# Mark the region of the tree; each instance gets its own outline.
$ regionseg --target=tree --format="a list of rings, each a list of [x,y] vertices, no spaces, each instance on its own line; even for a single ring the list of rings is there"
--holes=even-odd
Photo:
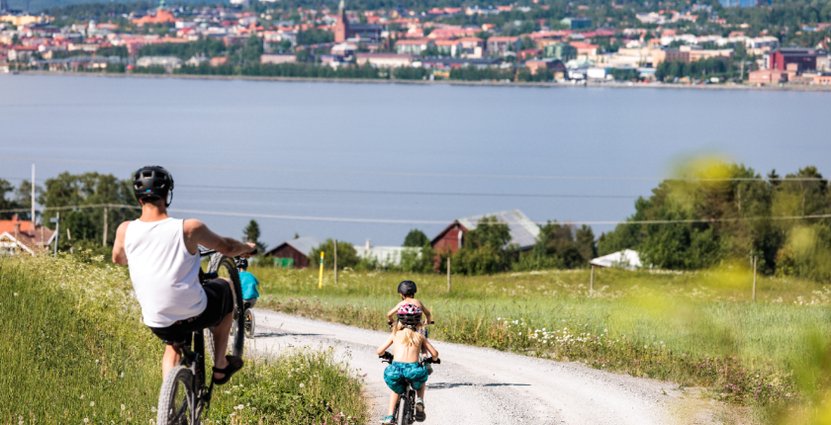
[[[44,189],[38,200],[46,209],[43,218],[43,223],[48,224],[58,211],[57,208],[73,208],[61,211],[61,229],[65,229],[71,233],[73,239],[61,238],[63,249],[80,240],[92,241],[98,243],[102,240],[104,219],[105,205],[136,205],[131,183],[126,180],[120,180],[110,174],[102,174],[91,172],[76,175],[65,172],[46,180]],[[137,217],[136,209],[115,207],[108,209],[107,220],[107,241],[113,241],[118,222]]]
[[[404,247],[412,247],[421,248],[430,243],[429,239],[424,232],[418,229],[413,229],[408,232],[405,238],[403,244]]]
[[[263,242],[259,240],[261,234],[259,225],[256,220],[252,219],[244,229],[243,237],[245,241],[253,243],[257,246],[257,250],[261,253],[265,252],[266,246]]]
[[[451,261],[455,270],[465,274],[489,274],[508,270],[515,259],[517,251],[515,246],[509,245],[511,238],[509,226],[494,217],[485,217],[480,220],[475,228],[466,234],[462,248],[454,254]]]
[[[317,247],[312,250],[309,254],[310,261],[310,265],[318,266],[320,263],[320,253],[324,251],[324,267],[328,269],[333,269],[334,247],[334,239],[328,239]],[[338,268],[355,267],[360,261],[357,252],[352,244],[342,241],[338,241],[337,245],[338,249]]]
[[[11,211],[5,212],[1,210],[6,210],[22,208],[22,206],[14,199],[8,199],[8,195],[14,192],[14,186],[6,180],[0,178],[0,218],[7,219],[13,216],[16,213]]]
[[[434,265],[435,252],[429,244],[426,244],[421,247],[413,247],[405,249],[401,255],[401,262],[400,267],[403,272],[425,273],[429,273],[433,271]]]

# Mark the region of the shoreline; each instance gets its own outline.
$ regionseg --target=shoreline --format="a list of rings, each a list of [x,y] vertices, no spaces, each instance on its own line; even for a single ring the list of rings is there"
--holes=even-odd
[[[510,82],[488,81],[434,80],[400,80],[378,79],[334,78],[293,77],[230,75],[162,74],[122,73],[66,72],[38,71],[21,71],[16,74],[10,73],[4,75],[74,77],[120,78],[171,79],[194,80],[247,81],[305,83],[385,84],[416,85],[430,86],[434,85],[472,87],[549,88],[547,89],[586,88],[636,89],[710,90],[723,91],[756,91],[831,92],[831,86],[756,86],[733,84],[715,84],[701,85],[658,83],[604,82],[589,82],[585,84],[573,84],[550,82]]]

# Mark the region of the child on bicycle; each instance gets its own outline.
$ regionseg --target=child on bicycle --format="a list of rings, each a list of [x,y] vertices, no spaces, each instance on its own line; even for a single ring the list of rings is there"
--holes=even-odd
[[[393,315],[394,317],[403,305],[410,304],[417,306],[422,311],[427,324],[432,323],[432,315],[429,309],[426,308],[421,301],[415,298],[415,295],[417,291],[417,286],[415,282],[408,280],[404,280],[398,284],[398,292],[402,300],[386,314],[388,324],[393,325]]]
[[[390,396],[388,415],[381,419],[381,423],[385,425],[394,423],[394,413],[398,403],[400,394],[405,393],[408,381],[417,392],[415,420],[424,421],[426,417],[423,398],[425,394],[428,371],[424,364],[419,361],[422,350],[426,350],[434,359],[438,359],[439,354],[429,341],[419,330],[422,326],[422,309],[414,304],[404,304],[397,311],[398,320],[394,325],[390,336],[385,343],[378,347],[377,354],[382,357],[388,356],[386,349],[393,345],[392,361],[383,373],[385,382],[392,392]]]
[[[247,309],[255,305],[260,295],[258,290],[259,282],[253,274],[247,271],[248,265],[248,259],[242,258],[236,262],[239,272],[240,286],[241,284],[243,303]]]

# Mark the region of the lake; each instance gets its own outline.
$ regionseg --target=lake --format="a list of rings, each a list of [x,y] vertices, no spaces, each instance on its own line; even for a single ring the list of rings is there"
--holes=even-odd
[[[172,214],[200,217],[221,233],[238,238],[249,219],[258,219],[266,243],[273,247],[296,234],[386,245],[400,245],[409,228],[420,228],[431,238],[455,218],[518,208],[535,221],[590,223],[598,234],[614,227],[600,222],[623,220],[634,212],[634,201],[672,174],[679,161],[696,155],[713,154],[747,165],[763,175],[773,169],[783,175],[813,164],[826,174],[831,173],[829,110],[831,93],[775,91],[623,88],[554,88],[204,80],[186,79],[0,75],[0,176],[16,184],[29,177],[31,164],[36,163],[39,181],[62,172],[99,171],[127,179],[139,165],[160,164],[172,171],[176,185]]]

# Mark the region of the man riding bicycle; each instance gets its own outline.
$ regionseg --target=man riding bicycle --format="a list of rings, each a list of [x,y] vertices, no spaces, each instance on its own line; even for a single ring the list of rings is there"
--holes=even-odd
[[[194,219],[176,219],[168,216],[167,209],[171,203],[174,184],[171,174],[161,166],[145,166],[136,171],[133,178],[134,193],[142,209],[139,219],[124,222],[118,227],[112,253],[113,262],[128,266],[131,280],[142,311],[143,322],[166,344],[162,362],[163,377],[180,362],[180,352],[176,347],[185,343],[192,331],[209,328],[213,335],[215,353],[225,353],[233,318],[233,300],[229,281],[220,278],[208,280],[204,284],[199,281],[200,259],[199,246],[215,250],[228,257],[248,256],[256,246],[215,234],[201,221]],[[217,356],[213,370],[213,381],[217,384],[224,384],[243,366],[242,358],[234,356]]]

